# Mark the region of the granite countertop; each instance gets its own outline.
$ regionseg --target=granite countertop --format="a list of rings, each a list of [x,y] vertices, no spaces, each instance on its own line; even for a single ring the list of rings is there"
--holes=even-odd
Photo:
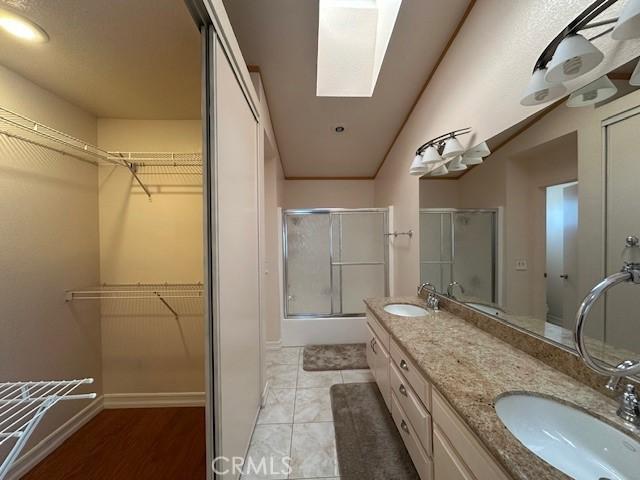
[[[514,479],[533,480],[570,478],[535,455],[517,440],[502,423],[496,414],[494,403],[497,397],[508,392],[529,392],[549,396],[584,409],[608,423],[619,427],[631,436],[640,440],[639,430],[630,430],[615,414],[617,406],[616,402],[508,344],[485,332],[456,316],[443,310],[420,317],[401,317],[384,312],[383,306],[393,303],[405,303],[426,307],[425,301],[418,297],[365,299],[366,305],[406,353],[411,357],[427,379],[445,398],[496,459]]]

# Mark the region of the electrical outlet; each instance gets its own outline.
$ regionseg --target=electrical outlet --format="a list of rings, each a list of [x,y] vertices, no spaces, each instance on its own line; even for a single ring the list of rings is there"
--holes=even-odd
[[[519,259],[517,260],[516,261],[516,266],[515,264],[516,271],[524,271],[528,270],[527,260],[523,259]]]

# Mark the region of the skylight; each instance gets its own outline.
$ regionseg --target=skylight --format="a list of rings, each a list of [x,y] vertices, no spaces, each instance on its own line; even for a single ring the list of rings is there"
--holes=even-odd
[[[318,55],[317,64],[317,96],[342,97],[372,97],[378,77],[393,30],[402,0],[320,0],[319,5]]]

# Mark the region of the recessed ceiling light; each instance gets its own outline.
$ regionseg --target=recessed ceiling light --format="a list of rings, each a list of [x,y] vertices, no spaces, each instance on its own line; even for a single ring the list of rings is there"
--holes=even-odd
[[[27,18],[4,9],[0,9],[0,28],[13,36],[23,40],[35,43],[46,43],[49,39],[48,34],[39,26]]]
[[[402,0],[319,0],[318,50],[317,65],[317,96],[340,97],[372,97],[378,77],[395,24]]]

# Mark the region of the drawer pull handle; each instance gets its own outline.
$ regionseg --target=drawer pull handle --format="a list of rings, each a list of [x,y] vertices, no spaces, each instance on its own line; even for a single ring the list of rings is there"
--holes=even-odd
[[[407,371],[409,370],[407,362],[405,360],[401,360],[400,363],[400,368],[404,369],[403,370]]]
[[[401,422],[401,426],[402,430],[403,430],[408,434],[410,434],[409,429],[405,421],[403,419]]]
[[[407,392],[406,388],[402,383],[399,387],[399,390],[402,395],[407,396]]]
[[[377,343],[378,342],[374,339],[372,339],[371,346],[374,353],[377,354],[377,352],[375,346]]]

